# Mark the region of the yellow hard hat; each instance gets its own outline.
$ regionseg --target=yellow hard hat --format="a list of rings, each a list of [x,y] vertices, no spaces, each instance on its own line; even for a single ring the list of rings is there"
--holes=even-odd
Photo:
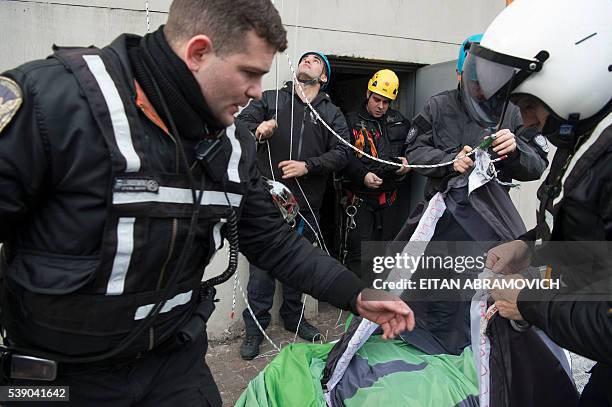
[[[388,69],[384,69],[376,72],[369,81],[368,86],[368,90],[375,93],[390,99],[391,100],[395,100],[397,96],[399,89],[399,80],[396,74],[392,71]]]

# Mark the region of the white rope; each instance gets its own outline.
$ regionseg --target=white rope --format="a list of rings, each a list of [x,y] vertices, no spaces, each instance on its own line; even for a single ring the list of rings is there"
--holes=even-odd
[[[145,0],[145,4],[146,20],[146,32],[149,33],[150,33],[150,16],[149,1],[147,0]]]
[[[306,301],[306,295],[302,293],[302,302],[303,304],[301,310],[300,316],[297,324],[295,333],[293,339],[293,343],[297,342],[297,338],[299,329],[301,323],[304,318]]]
[[[238,286],[239,288],[246,305],[249,312],[253,320],[260,331],[263,335],[274,348],[275,349],[279,352],[281,351],[281,348],[274,343],[271,338],[267,335],[265,331],[261,326],[252,309],[249,303],[242,287],[240,281],[238,281]]]
[[[336,322],[335,328],[337,329],[341,324],[340,322],[342,317],[343,311],[344,310],[340,310],[340,312],[338,318]]]
[[[399,167],[418,168],[437,168],[451,165],[465,157],[469,157],[475,153],[479,149],[478,147],[474,148],[471,152],[465,155],[459,156],[452,160],[447,162],[436,164],[408,164],[406,165],[386,160],[380,159],[364,152],[347,141],[335,132],[321,117],[311,104],[303,89],[302,84],[298,81],[294,67],[287,51],[284,51],[293,77],[294,85],[297,84],[299,90],[305,102],[315,116],[338,140],[357,152],[375,161],[390,165]]]
[[[498,172],[495,166],[493,164],[492,168],[493,172],[492,177],[497,183],[503,186],[511,188],[520,188],[520,183],[506,182],[500,181],[498,176]],[[508,156],[504,156],[497,158],[490,161],[492,164],[501,161],[507,157]]]
[[[295,180],[303,196],[312,215],[315,223],[317,227],[317,231],[312,230],[317,236],[317,232],[318,230],[318,235],[319,237],[320,235],[321,239],[320,241],[322,245],[321,248],[326,251],[329,256],[330,254],[324,242],[323,234],[314,212],[305,193],[300,184],[297,177],[296,176]],[[305,218],[304,221],[308,223]]]
[[[267,148],[269,161],[271,174],[272,176],[273,181],[277,181],[275,179],[274,171],[272,163],[270,147],[269,142],[270,141],[266,140],[266,144]]]
[[[326,251],[327,254],[331,256],[327,250],[327,249],[323,244],[319,236],[314,228],[306,219],[302,214],[298,212],[298,214],[300,217],[311,230],[313,233],[318,242],[319,246],[322,250]]]
[[[295,82],[292,87],[291,94],[291,110],[290,131],[290,135],[289,156],[289,160],[292,160],[293,139],[294,121],[294,113],[295,91]],[[298,45],[298,39],[299,27],[298,23],[299,19],[299,7],[300,3],[299,0],[296,4],[295,30],[295,39],[294,43]],[[295,79],[297,82],[297,77]]]
[[[237,271],[234,275],[233,291],[232,300],[232,310],[230,315],[231,315],[230,319],[233,319],[235,315],[236,305],[236,293],[238,281],[238,277],[239,273]]]

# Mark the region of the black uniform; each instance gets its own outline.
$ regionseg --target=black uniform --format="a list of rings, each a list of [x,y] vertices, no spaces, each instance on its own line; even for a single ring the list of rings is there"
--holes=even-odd
[[[293,83],[287,82],[281,89],[265,91],[260,100],[251,102],[238,117],[253,133],[262,122],[275,118],[278,124],[278,128],[268,142],[258,143],[257,150],[259,171],[269,179],[275,179],[286,185],[293,193],[300,207],[300,214],[306,219],[306,223],[300,216],[296,220],[295,230],[312,242],[317,242],[319,212],[329,174],[344,168],[348,159],[348,147],[338,142],[337,138],[321,123],[294,91],[292,96]],[[248,299],[252,310],[262,328],[266,329],[271,321],[270,309],[272,308],[275,289],[275,280],[257,267],[251,266],[248,287]],[[325,92],[321,91],[310,103],[321,116],[338,134],[347,139],[348,131],[344,117]],[[290,329],[296,328],[300,319],[302,307],[301,292],[291,287],[283,286],[283,302],[279,311],[286,327]],[[282,179],[282,172],[278,167],[279,162],[290,159],[306,162],[308,170],[306,175],[298,178],[299,186],[295,179]],[[262,336],[248,309],[243,312],[247,335]]]
[[[539,327],[560,346],[599,362],[592,370],[590,381],[584,389],[581,399],[581,406],[601,406],[612,405],[612,324],[612,261],[611,254],[612,225],[612,126],[608,115],[608,123],[592,134],[594,126],[580,138],[580,145],[574,148],[558,148],[549,175],[539,190],[539,196],[543,203],[539,217],[538,227],[526,234],[523,239],[547,238],[550,230],[549,240],[536,247],[534,263],[551,265],[553,278],[560,278],[564,285],[561,290],[521,290],[517,301],[518,309],[525,320]],[[546,224],[546,218],[555,220],[550,226]],[[546,216],[545,211],[553,216]]]
[[[273,179],[269,161],[271,157],[275,179],[285,184],[294,194],[303,213],[308,207],[304,199],[305,195],[316,214],[320,210],[328,175],[345,167],[349,157],[349,148],[338,140],[316,117],[294,91],[292,100],[292,82],[287,82],[281,89],[264,91],[261,100],[253,101],[238,115],[238,120],[244,123],[254,134],[260,123],[275,118],[279,126],[267,144],[263,142],[258,144],[257,151],[259,168],[263,176]],[[348,142],[349,134],[346,122],[339,108],[333,104],[328,94],[322,91],[310,102],[326,123]],[[299,189],[294,179],[282,180],[282,172],[278,167],[278,162],[291,159],[306,162],[309,172],[298,180],[304,192]]]
[[[406,156],[411,164],[435,164],[452,161],[465,145],[474,147],[480,144],[488,133],[471,118],[462,103],[459,88],[443,92],[430,98],[426,103],[422,111],[414,118],[407,140]],[[516,135],[517,148],[508,158],[496,164],[500,181],[509,181],[513,179],[520,181],[529,181],[538,179],[548,165],[547,158],[548,147],[545,140],[535,130],[523,128],[519,110],[514,105],[510,105],[500,129],[507,128]],[[426,196],[430,197],[438,190],[444,190],[449,176],[457,175],[451,164],[443,167],[433,168],[417,168],[413,170],[427,177]]]
[[[378,162],[352,151],[351,158],[343,174],[346,199],[345,210],[354,215],[347,217],[344,226],[344,250],[346,254],[345,263],[356,274],[361,275],[361,241],[384,241],[393,239],[402,225],[394,218],[391,206],[396,202],[398,184],[405,179],[405,175],[400,176],[395,173],[400,167]],[[369,155],[389,161],[397,161],[397,158],[404,155],[405,143],[410,124],[400,112],[389,108],[385,115],[377,119],[370,115],[364,105],[360,112],[351,112],[346,116],[351,134],[351,143]],[[364,183],[364,178],[369,171],[383,180],[382,185],[377,189],[368,188]]]
[[[347,310],[363,285],[335,261],[294,234],[280,216],[260,178],[255,159],[255,143],[248,130],[238,123],[224,130],[210,112],[192,74],[168,46],[161,29],[143,38],[124,34],[104,49],[65,49],[46,60],[35,61],[2,74],[17,84],[23,95],[23,104],[0,134],[0,242],[4,242],[2,272],[2,324],[8,333],[8,342],[15,347],[60,356],[89,356],[109,352],[141,325],[157,302],[167,299],[154,323],[119,354],[91,365],[60,363],[57,384],[71,385],[70,396],[75,405],[202,405],[207,398],[210,405],[220,405],[219,393],[203,358],[206,347],[205,331],[182,347],[176,333],[196,317],[202,274],[212,255],[219,249],[231,206],[238,215],[240,249],[245,256],[277,278]],[[221,163],[208,172],[195,163],[194,148],[200,141],[219,138]],[[197,206],[193,199],[200,200],[200,210],[194,221],[194,239],[183,267],[176,268]],[[195,194],[177,143],[178,135],[165,130],[171,116],[177,124],[188,166],[193,166]],[[144,94],[161,117],[158,121],[142,101]],[[1,80],[0,89],[6,94],[8,80]],[[162,96],[167,102],[168,112],[163,109]]]
[[[410,164],[437,164],[453,160],[466,144],[474,148],[480,144],[488,133],[469,115],[462,103],[459,89],[443,92],[430,98],[426,103],[422,112],[414,118],[407,142],[406,154]],[[444,242],[473,241],[479,243],[472,245],[460,245],[462,251],[456,248],[451,252],[436,252],[436,245],[429,246],[425,255],[475,256],[490,248],[493,243],[506,239],[492,223],[505,220],[488,219],[475,209],[468,195],[468,172],[461,174],[453,170],[453,164],[435,168],[414,168],[415,171],[428,177],[426,187],[426,196],[431,198],[437,191],[445,193],[446,210],[437,223],[431,240]],[[460,301],[460,293],[456,293],[458,301],[440,301],[434,292],[428,291],[422,293],[414,291],[409,294],[419,301],[410,303],[416,314],[424,315],[424,320],[449,353],[458,354],[470,343],[469,318],[469,301]],[[500,129],[508,129],[515,134],[516,150],[504,160],[495,164],[500,182],[515,180],[524,181],[539,179],[547,165],[546,152],[542,148],[545,144],[536,142],[537,132],[523,127],[519,109],[510,104]],[[457,278],[456,270],[436,270],[418,269],[413,279],[428,278]],[[474,276],[481,270],[474,269],[465,271],[462,276]],[[526,230],[523,224],[513,235],[514,239]],[[492,159],[497,156],[491,151]],[[422,301],[422,296],[429,300]]]

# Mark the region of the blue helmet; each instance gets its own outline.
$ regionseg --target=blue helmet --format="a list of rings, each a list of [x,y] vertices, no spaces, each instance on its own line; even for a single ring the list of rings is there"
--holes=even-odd
[[[325,90],[328,86],[331,80],[331,66],[328,59],[326,55],[321,52],[315,51],[308,51],[301,56],[298,62],[298,66],[302,60],[305,56],[310,55],[315,55],[321,58],[324,63],[325,67],[325,71],[327,78],[327,82],[321,86],[321,90]]]
[[[456,68],[458,73],[461,74],[463,70],[463,66],[468,52],[469,46],[472,43],[480,43],[483,36],[483,34],[475,34],[465,39],[461,45],[458,57],[457,64]]]

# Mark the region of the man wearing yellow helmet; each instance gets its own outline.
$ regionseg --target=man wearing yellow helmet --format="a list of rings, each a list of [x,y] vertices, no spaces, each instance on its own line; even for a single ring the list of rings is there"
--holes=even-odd
[[[375,161],[356,151],[352,156],[345,171],[346,209],[347,219],[343,251],[344,262],[354,272],[360,276],[361,241],[392,240],[398,231],[399,223],[392,220],[390,210],[397,197],[397,184],[403,180],[410,168],[393,166]],[[393,71],[384,68],[375,73],[369,81],[364,104],[360,111],[349,113],[346,118],[351,134],[351,142],[360,150],[372,156],[387,160],[408,163],[403,156],[404,144],[410,125],[400,112],[389,107],[391,102],[396,99],[399,89],[399,79]]]

